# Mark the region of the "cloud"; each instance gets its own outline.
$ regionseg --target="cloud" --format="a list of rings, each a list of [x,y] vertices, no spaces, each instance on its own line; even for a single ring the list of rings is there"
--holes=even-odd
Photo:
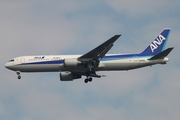
[[[167,0],[163,1],[164,0],[157,1],[153,0],[149,1],[151,0],[146,1],[140,0],[130,1],[126,1],[110,0],[112,1],[107,1],[107,4],[113,9],[117,12],[122,14],[126,14],[132,17],[138,17],[142,15],[159,16],[166,14],[166,15],[170,13],[174,10],[175,10],[176,7],[178,7],[177,4],[178,1],[174,1],[172,2]],[[172,9],[167,9],[170,8]]]

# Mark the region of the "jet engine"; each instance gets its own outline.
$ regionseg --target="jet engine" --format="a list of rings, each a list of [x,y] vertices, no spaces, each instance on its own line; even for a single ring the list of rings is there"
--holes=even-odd
[[[60,80],[63,81],[73,81],[73,79],[77,79],[81,78],[81,75],[77,75],[72,73],[73,72],[61,72],[60,75]]]

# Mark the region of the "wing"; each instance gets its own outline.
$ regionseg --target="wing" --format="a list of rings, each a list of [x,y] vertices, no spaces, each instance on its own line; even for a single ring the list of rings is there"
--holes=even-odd
[[[72,79],[79,78],[83,75],[88,77],[98,77],[96,78],[104,77],[104,75],[97,75],[96,73],[96,69],[99,65],[99,59],[104,57],[107,52],[112,48],[113,44],[121,35],[116,35],[114,36],[100,45],[89,52],[83,55],[76,59],[81,62],[81,67],[78,68],[83,70],[79,71],[75,70],[73,71],[74,70],[69,71],[74,75],[72,76],[76,77]]]
[[[78,60],[81,61],[88,62],[86,61],[98,60],[99,58],[103,58],[106,53],[112,48],[113,44],[121,35],[116,35],[114,36],[105,42],[100,45],[89,52],[79,57]]]

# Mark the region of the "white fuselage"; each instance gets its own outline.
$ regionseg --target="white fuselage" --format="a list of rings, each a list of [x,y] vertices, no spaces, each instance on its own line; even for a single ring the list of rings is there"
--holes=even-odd
[[[81,56],[82,55],[40,55],[36,56],[24,56],[15,58],[6,63],[5,67],[9,69],[14,71],[27,72],[53,72],[66,71],[70,71],[81,72],[86,70],[87,68],[82,67],[78,66],[74,67],[68,67],[64,65],[64,59],[75,58],[77,58]],[[164,64],[169,60],[168,58],[153,60],[148,60],[148,59],[153,56],[142,56],[138,54],[128,54],[124,55],[118,54],[108,54],[101,59],[99,59],[100,62],[98,66],[95,70],[96,71],[102,71],[121,70],[127,70],[134,69],[142,67],[149,66],[156,64]]]

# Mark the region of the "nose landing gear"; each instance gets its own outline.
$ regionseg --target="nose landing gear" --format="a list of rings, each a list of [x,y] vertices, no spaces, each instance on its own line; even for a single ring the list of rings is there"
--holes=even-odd
[[[18,79],[21,79],[20,71],[16,71],[17,76],[18,74]]]

